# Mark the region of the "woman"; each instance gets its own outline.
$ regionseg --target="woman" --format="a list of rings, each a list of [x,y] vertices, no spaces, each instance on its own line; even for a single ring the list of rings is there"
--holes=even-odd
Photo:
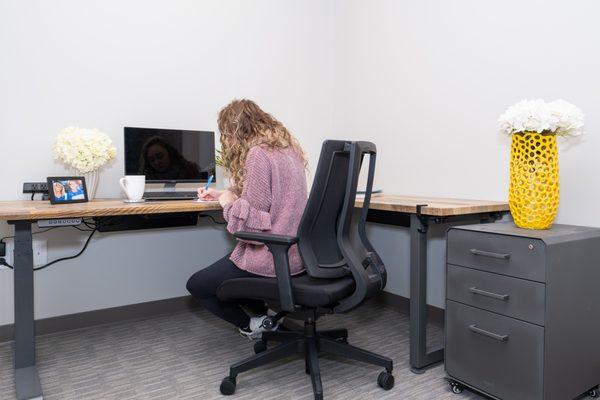
[[[81,200],[85,199],[82,182],[81,180],[69,180],[67,183],[68,188],[67,197],[68,200]]]
[[[179,151],[165,140],[159,137],[152,137],[143,145],[140,163],[140,174],[145,175],[147,180],[195,180],[209,177],[207,172],[202,173],[196,164],[185,159]]]
[[[56,181],[53,184],[53,191],[54,197],[56,201],[65,201],[68,199],[64,185],[60,182]]]
[[[276,234],[295,235],[307,200],[306,175],[306,160],[302,149],[296,140],[281,123],[250,100],[235,100],[220,111],[218,118],[224,164],[230,170],[233,185],[226,190],[198,188],[198,196],[205,200],[218,200],[223,208],[223,215],[227,223],[227,230],[231,233],[242,231],[267,232]],[[203,306],[217,316],[237,326],[241,334],[251,339],[260,338],[264,329],[262,325],[267,310],[264,302],[248,300],[242,303],[258,316],[251,317],[236,303],[220,301],[215,294],[222,282],[229,279],[247,277],[275,277],[273,258],[266,246],[258,243],[239,241],[233,252],[192,276],[187,283],[187,289]],[[304,269],[297,247],[293,246],[289,252],[291,274],[301,273]]]

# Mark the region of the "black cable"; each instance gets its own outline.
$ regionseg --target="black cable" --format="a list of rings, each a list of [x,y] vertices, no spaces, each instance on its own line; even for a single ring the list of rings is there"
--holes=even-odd
[[[84,219],[82,219],[82,223],[87,227],[89,228],[97,226],[95,222],[89,222]]]
[[[34,267],[34,271],[38,271],[42,269],[46,268],[54,264],[59,262],[76,258],[80,256],[86,249],[93,236],[97,230],[98,229],[93,229],[95,230],[92,230],[85,243],[82,249],[76,254],[72,256],[60,258],[52,261],[39,267],[35,268]]]
[[[90,232],[95,229],[93,228],[85,229],[81,228],[78,226],[71,226],[74,228],[80,231],[85,232]]]
[[[54,229],[61,228],[61,226],[54,226],[56,227],[51,227],[46,229],[34,232],[32,232],[32,235],[47,232]],[[8,236],[0,238],[0,242],[4,243],[3,242],[7,239],[11,239],[16,237],[13,234],[12,236]]]
[[[83,229],[76,226],[70,226],[81,231],[91,232],[86,241],[82,249],[76,254],[72,256],[59,258],[41,266],[33,269],[34,271],[38,271],[48,267],[59,262],[76,258],[80,256],[85,251],[93,236],[96,232],[99,224],[92,224],[82,219],[83,224],[90,229]],[[228,224],[224,221],[217,221],[212,215],[208,214],[199,214],[199,217],[207,217],[211,219],[213,223],[221,225]],[[65,226],[57,226],[55,227],[51,227],[41,231],[34,232],[33,234],[43,233],[55,229],[60,228]],[[7,263],[4,258],[0,258],[0,264],[14,270],[14,267]],[[2,242],[6,239],[10,238],[14,238],[14,235],[1,238],[0,242]]]
[[[35,271],[41,270],[61,261],[72,259],[80,256],[84,252],[88,245],[92,237],[97,230],[95,227],[92,229],[83,229],[76,226],[70,226],[70,227],[86,232],[91,232],[84,245],[80,252],[73,256],[65,257],[54,260],[46,264],[33,269]],[[51,227],[41,231],[33,232],[32,235],[34,234],[43,233],[51,230],[69,226],[57,226],[55,227]],[[11,269],[15,269],[12,265],[8,264],[4,258],[0,258],[0,266],[5,266]],[[2,242],[6,239],[10,238],[14,238],[14,234],[13,236],[8,236],[0,239],[0,242]]]
[[[82,219],[82,222],[87,228],[92,229],[96,229],[99,225],[96,221],[92,220],[92,222],[87,221],[84,219]]]
[[[0,265],[5,266],[11,269],[14,269],[13,266],[9,265],[4,258],[0,258]]]

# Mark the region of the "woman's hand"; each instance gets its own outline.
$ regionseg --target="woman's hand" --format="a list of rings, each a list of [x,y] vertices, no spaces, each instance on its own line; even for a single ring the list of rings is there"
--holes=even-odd
[[[199,198],[205,201],[214,201],[218,200],[221,195],[226,191],[222,190],[218,190],[213,188],[206,189],[202,187],[197,190]]]
[[[221,194],[218,199],[219,202],[222,207],[224,207],[228,204],[232,203],[239,197],[231,191],[230,190],[226,190],[221,193]]]

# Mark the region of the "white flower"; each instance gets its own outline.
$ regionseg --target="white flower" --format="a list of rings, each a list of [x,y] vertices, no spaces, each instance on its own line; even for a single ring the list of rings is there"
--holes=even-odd
[[[523,100],[507,109],[498,119],[499,129],[502,133],[509,134],[528,132],[534,132],[552,134],[563,136],[576,136],[583,133],[584,117],[582,111],[575,106],[563,100],[558,100],[548,103],[543,100],[540,99],[536,100]]]
[[[109,136],[95,129],[88,129],[76,127],[67,127],[58,134],[53,147],[54,155],[56,159],[77,170],[84,174],[98,169],[116,157],[116,149],[112,146],[112,142]]]
[[[556,134],[562,136],[578,136],[583,134],[584,116],[582,110],[570,103],[559,99],[548,104],[551,111],[558,119]]]

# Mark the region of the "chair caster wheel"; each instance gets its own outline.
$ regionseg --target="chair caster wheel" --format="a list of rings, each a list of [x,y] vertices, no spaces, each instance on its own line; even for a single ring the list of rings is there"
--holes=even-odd
[[[588,392],[588,396],[589,396],[593,398],[598,398],[600,395],[599,388],[597,387],[593,389],[592,389]]]
[[[450,380],[452,381],[449,382],[451,387],[452,392],[456,394],[460,394],[462,393],[464,388],[463,385],[459,384],[458,382]]]
[[[267,343],[261,340],[261,341],[256,342],[253,347],[254,349],[254,353],[257,354],[261,353],[267,350]]]
[[[391,390],[394,386],[395,381],[394,378],[392,374],[387,372],[383,372],[378,375],[377,381],[378,385],[385,390]]]
[[[226,376],[222,381],[220,387],[220,392],[224,395],[232,395],[235,393],[236,387],[236,380],[231,378],[232,377]]]

